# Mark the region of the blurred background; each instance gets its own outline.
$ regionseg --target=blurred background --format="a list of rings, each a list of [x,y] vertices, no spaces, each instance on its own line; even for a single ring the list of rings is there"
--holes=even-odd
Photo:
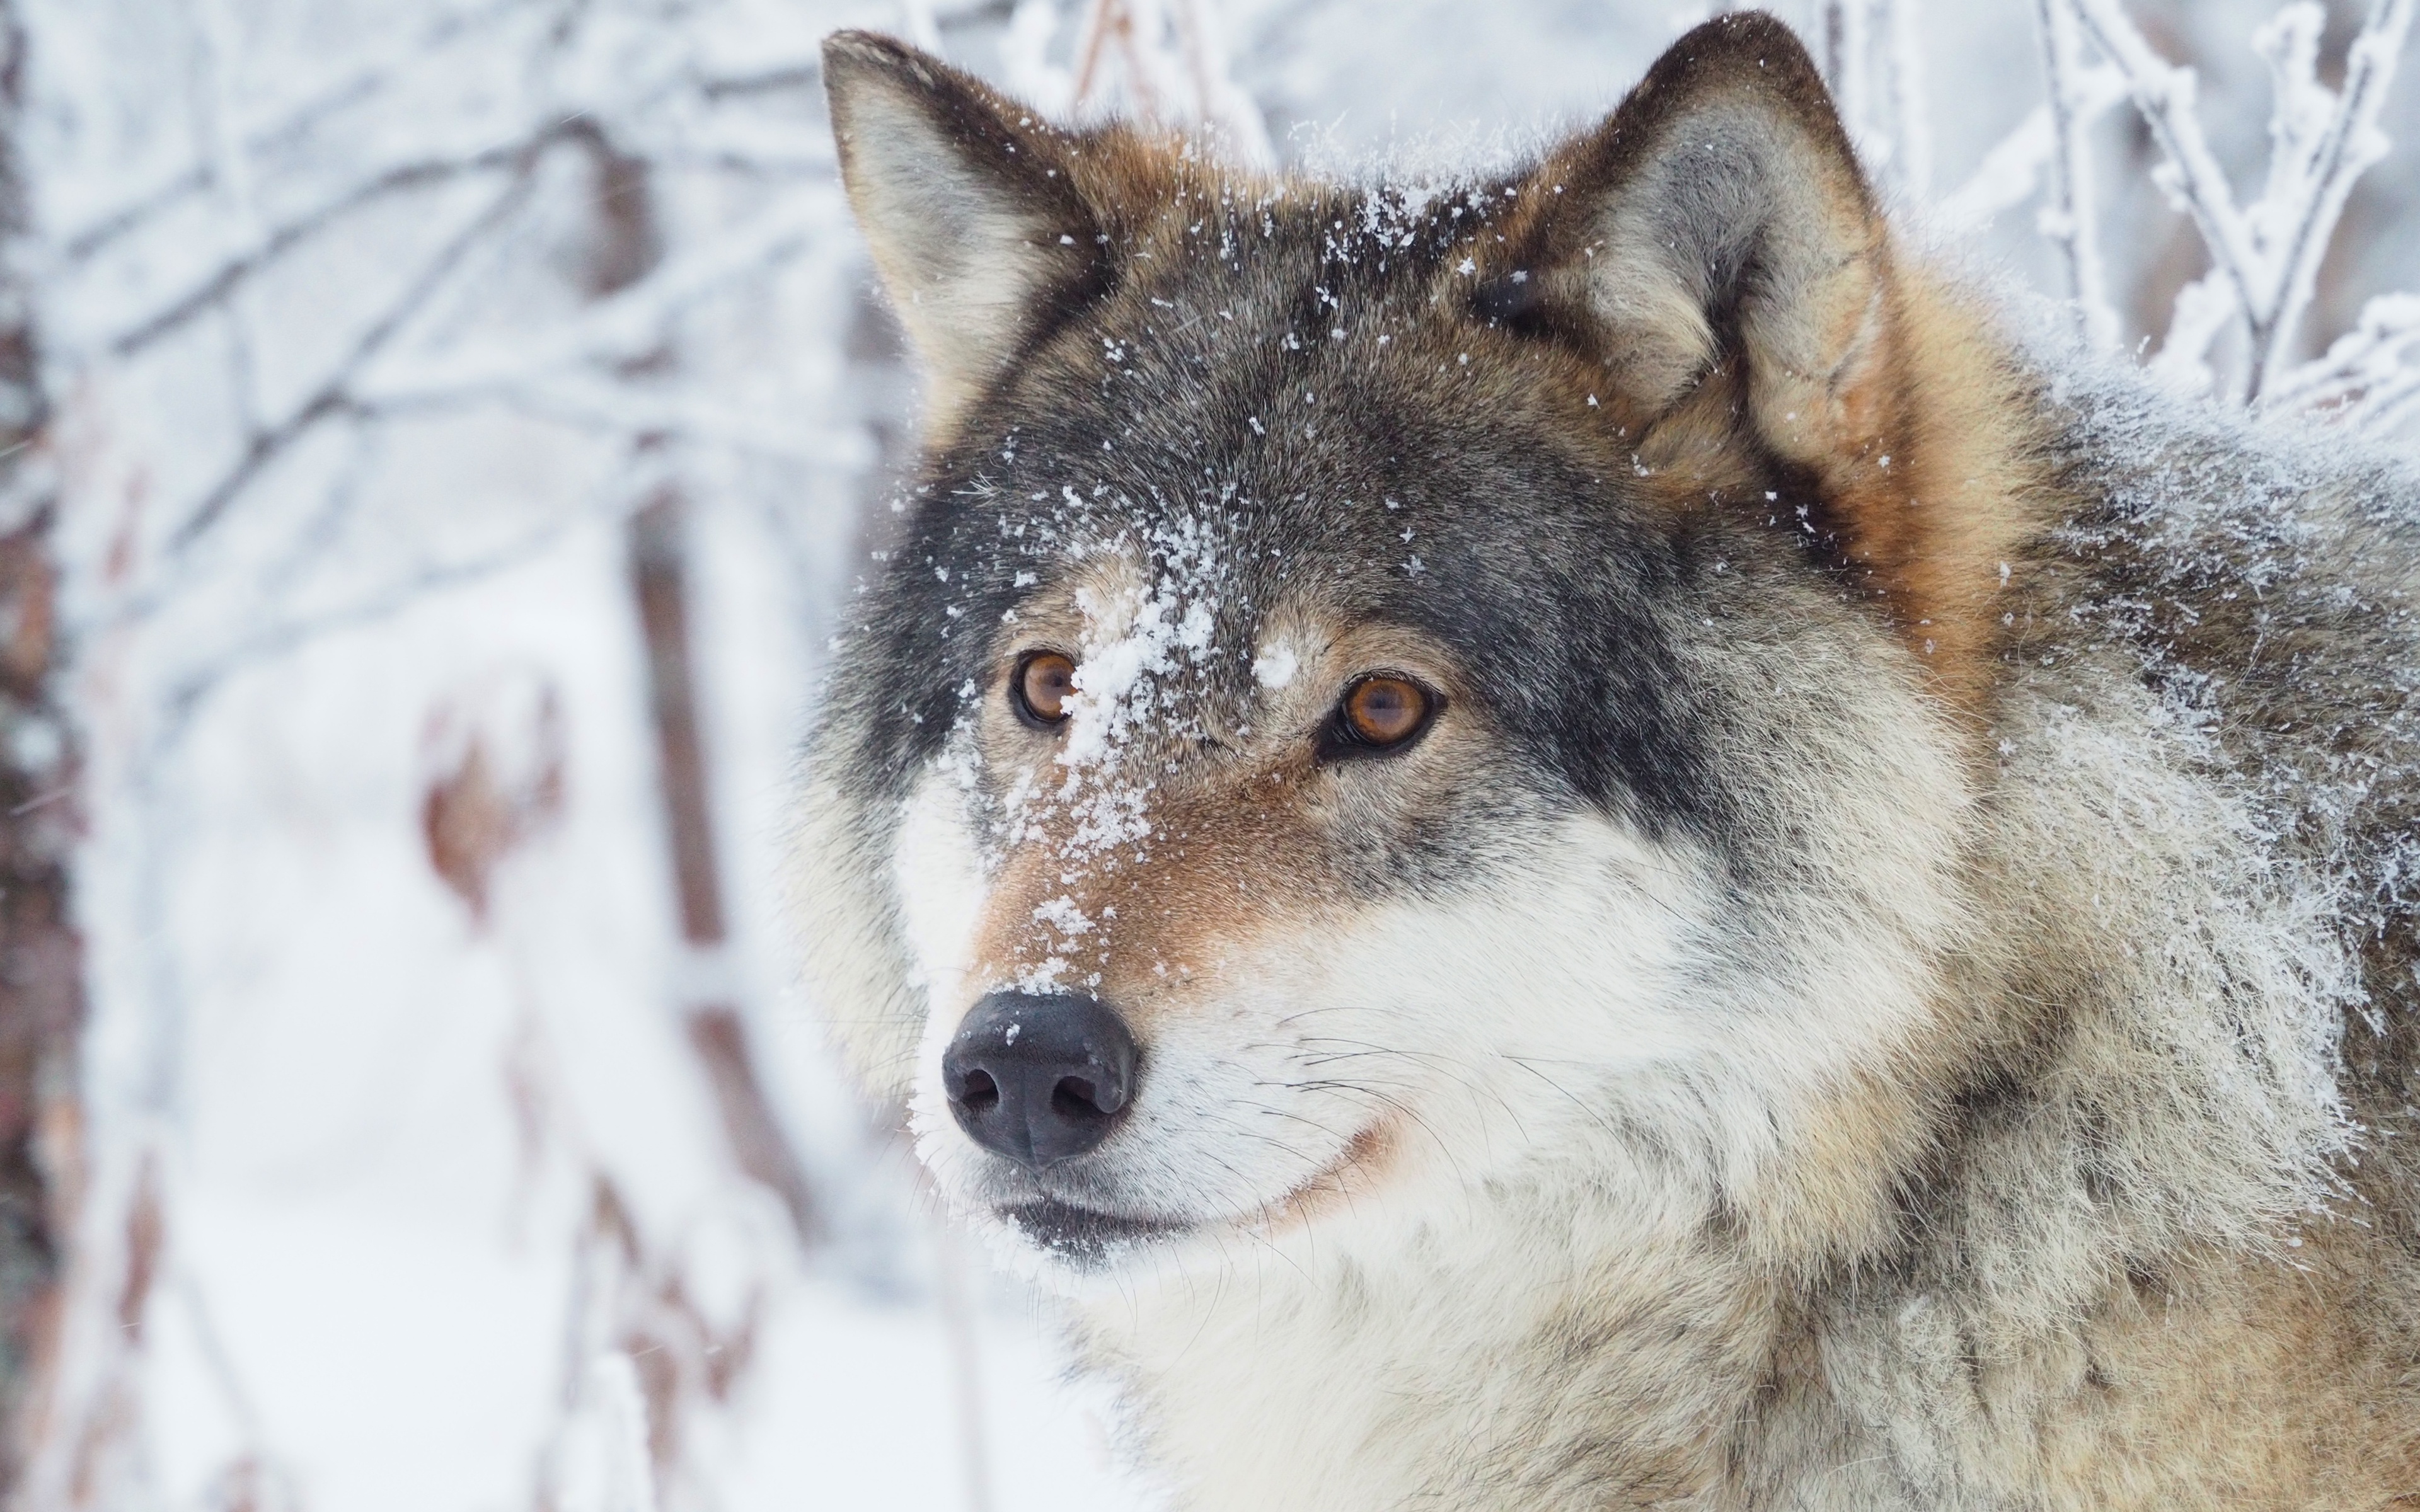
[[[1115,1402],[1060,1375],[1045,1307],[952,1247],[888,1109],[862,1105],[829,1064],[786,957],[778,898],[790,772],[832,632],[914,460],[916,378],[845,212],[825,117],[816,43],[840,25],[898,32],[1060,114],[1143,114],[1261,165],[1425,177],[1504,162],[1599,113],[1707,7],[1604,0],[0,0],[0,1397],[12,1506],[239,1512],[1143,1507],[1153,1488],[1115,1467]],[[2008,290],[2021,316],[2145,361],[2179,388],[2401,438],[2420,285],[2420,88],[2390,89],[2412,5],[2345,0],[1784,0],[1847,103],[1862,147],[1915,239]]]

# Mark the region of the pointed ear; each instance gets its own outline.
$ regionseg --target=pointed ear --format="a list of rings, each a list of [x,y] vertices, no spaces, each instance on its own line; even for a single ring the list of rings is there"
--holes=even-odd
[[[1788,27],[1762,12],[1730,14],[1696,28],[1668,50],[1605,124],[1559,149],[1524,186],[1479,298],[1481,312],[1559,330],[1602,359],[1619,401],[1616,415],[1638,436],[1684,409],[1723,365],[1738,361],[1749,418],[1768,445],[1791,460],[1818,467],[1874,438],[1888,383],[1887,246],[1875,203],[1814,64]]]
[[[1075,140],[977,81],[899,41],[851,30],[831,35],[823,45],[824,71],[844,181],[874,262],[928,372],[929,428],[945,435],[963,408],[1071,303],[1088,299],[1108,282],[1108,256],[1094,217],[1073,187],[1068,163]]]

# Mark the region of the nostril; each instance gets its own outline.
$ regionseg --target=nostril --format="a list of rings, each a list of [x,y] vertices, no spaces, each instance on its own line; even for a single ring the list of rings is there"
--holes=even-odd
[[[1052,1110],[1063,1117],[1077,1119],[1105,1119],[1112,1109],[1102,1108],[1095,1083],[1083,1077],[1066,1076],[1059,1080],[1051,1094]]]
[[[997,1106],[1000,1101],[1000,1088],[989,1073],[979,1068],[967,1072],[960,1091],[954,1101],[971,1113],[985,1113]]]

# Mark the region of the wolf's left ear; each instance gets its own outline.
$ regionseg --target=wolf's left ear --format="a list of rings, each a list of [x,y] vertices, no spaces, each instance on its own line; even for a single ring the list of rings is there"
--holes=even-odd
[[[873,33],[846,31],[830,37],[823,46],[824,72],[844,180],[875,264],[928,372],[928,424],[946,434],[958,413],[1063,310],[1107,283],[1107,259],[1094,219],[1070,181],[1071,137],[975,80],[903,43]]]
[[[1742,363],[1749,417],[1769,446],[1792,460],[1819,467],[1870,440],[1888,371],[1887,248],[1876,205],[1813,62],[1790,29],[1769,14],[1732,13],[1697,27],[1670,48],[1604,125],[1564,145],[1524,184],[1479,294],[1481,311],[1569,332],[1604,360],[1623,423],[1644,431],[1684,408],[1720,363]]]

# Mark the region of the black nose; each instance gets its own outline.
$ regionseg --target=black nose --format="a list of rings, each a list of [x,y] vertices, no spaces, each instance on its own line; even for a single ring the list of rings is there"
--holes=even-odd
[[[1091,997],[1000,992],[984,997],[967,1017],[943,1056],[941,1075],[954,1118],[976,1143],[1036,1170],[1090,1150],[1107,1137],[1135,1089],[1137,1051],[1132,1036],[1116,1012]]]

